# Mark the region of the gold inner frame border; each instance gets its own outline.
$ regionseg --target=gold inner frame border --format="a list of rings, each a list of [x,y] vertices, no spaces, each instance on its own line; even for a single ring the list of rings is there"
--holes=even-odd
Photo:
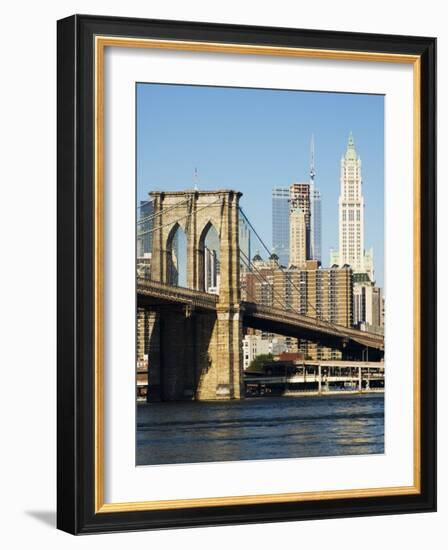
[[[95,489],[94,508],[96,513],[122,512],[270,503],[295,502],[420,494],[421,490],[421,396],[420,378],[421,372],[420,330],[421,216],[420,212],[421,198],[421,61],[420,56],[389,53],[315,49],[204,42],[96,36],[94,43],[95,69],[95,209],[95,304],[94,391],[95,405],[94,445],[95,453],[94,483]],[[104,291],[104,53],[106,47],[137,48],[217,53],[226,53],[293,57],[334,60],[399,63],[413,64],[413,246],[414,254],[413,277],[413,324],[414,342],[413,365],[413,486],[403,486],[254,495],[112,503],[104,503],[104,329],[103,325]]]

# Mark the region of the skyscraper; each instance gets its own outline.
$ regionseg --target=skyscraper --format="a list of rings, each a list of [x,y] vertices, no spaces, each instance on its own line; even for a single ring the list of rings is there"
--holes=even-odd
[[[289,191],[290,207],[290,211],[292,212],[294,208],[299,207],[303,212],[305,216],[306,225],[308,232],[310,228],[311,217],[310,200],[310,184],[306,182],[304,183],[294,183],[290,185]]]
[[[306,219],[305,212],[298,205],[293,207],[290,213],[290,244],[289,265],[294,267],[301,268],[305,265],[307,258],[307,236]]]
[[[364,198],[362,192],[361,160],[356,151],[353,136],[350,131],[346,152],[341,160],[340,191],[339,202],[339,248],[338,263],[342,266],[346,264],[350,265],[355,273],[361,273],[366,272],[366,267],[370,267],[370,274],[373,279],[373,266],[366,266],[364,250]]]
[[[204,252],[204,273],[205,291],[209,293],[219,293],[219,263],[216,250],[205,247]]]
[[[289,265],[289,188],[278,187],[272,189],[272,242],[275,252],[279,258],[279,263],[285,266]]]
[[[321,261],[321,242],[322,238],[321,225],[321,195],[319,190],[315,184],[315,180],[314,143],[314,135],[311,139],[310,158],[310,209],[311,213],[310,228],[310,259]]]
[[[274,296],[278,303],[283,303],[287,310],[292,310],[300,314],[348,327],[353,325],[353,273],[349,267],[341,268],[320,268],[317,261],[308,261],[302,269],[275,270],[273,274],[274,288]],[[300,350],[313,359],[341,359],[341,352],[321,345],[300,340]],[[274,307],[278,307],[274,301]]]
[[[306,230],[306,259],[313,259],[321,261],[321,194],[315,184],[314,145],[314,138],[312,135],[310,153],[310,178],[309,182],[291,184],[289,188],[283,187],[272,188],[272,240],[274,251],[278,256],[280,264],[286,266],[291,265],[290,250],[290,215],[298,206],[305,216]]]
[[[242,257],[242,268],[245,269],[246,265],[250,262],[251,254],[251,232],[248,224],[245,218],[241,214],[239,217],[239,245]]]
[[[298,208],[303,212],[305,221],[306,234],[305,232],[306,259],[310,259],[310,241],[311,219],[310,183],[292,183],[289,188],[290,214],[290,224],[291,222],[291,214]],[[289,263],[292,264],[291,257]],[[290,252],[291,250],[291,242],[290,244]]]
[[[321,225],[321,194],[314,184],[310,185],[311,216],[310,239],[310,259],[321,261],[322,256],[321,251],[321,242],[322,238]]]
[[[154,207],[152,201],[140,201],[139,212],[137,224],[137,257],[142,257],[152,252],[152,238],[153,216]]]
[[[353,323],[355,327],[364,330],[379,333],[383,331],[384,324],[383,311],[383,296],[382,289],[376,286],[371,281],[367,273],[354,274],[353,303]]]

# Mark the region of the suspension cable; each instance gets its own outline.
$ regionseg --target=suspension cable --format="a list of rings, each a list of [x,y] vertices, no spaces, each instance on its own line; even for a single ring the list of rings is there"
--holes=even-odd
[[[222,200],[222,198],[220,197],[214,201],[199,208],[195,208],[195,209],[184,216],[182,216],[173,221],[163,224],[159,226],[138,234],[138,237],[145,235],[149,233],[152,233],[161,229],[164,227],[171,225],[178,222],[191,216],[193,211],[198,212],[210,207],[218,202]]]
[[[256,236],[263,247],[270,256],[271,252],[267,246],[261,238],[244,212],[240,206],[239,209],[244,218]],[[307,305],[312,309],[313,309],[316,314],[316,320],[328,325],[336,330],[334,331],[340,332],[336,325],[330,321],[325,320],[318,317],[319,313],[314,305],[306,298]],[[292,286],[300,293],[300,290],[295,284],[291,277],[289,280]],[[286,272],[285,268],[279,263],[278,264],[279,269],[284,273]]]
[[[281,298],[276,299],[286,311],[291,311],[303,317],[307,316],[302,314],[291,307],[288,307],[285,302],[283,302]],[[265,276],[254,266],[252,267],[257,271],[259,275],[264,281],[264,282],[270,286],[272,290],[273,296],[278,296],[274,290],[274,285],[267,280]],[[330,324],[323,320],[317,318],[313,318],[316,322],[319,325],[323,324],[324,326]],[[250,267],[245,259],[241,258],[244,264],[250,269]],[[247,255],[241,251],[244,255],[247,259]],[[335,327],[330,325],[332,329]],[[339,331],[335,328],[334,330]]]
[[[252,263],[252,268],[256,271],[263,281],[271,287],[273,295],[279,296],[275,292],[274,288],[275,288],[273,283],[269,282],[269,281],[257,267]],[[283,301],[283,298],[278,298],[278,300],[284,309],[292,311],[302,316],[300,312],[295,310],[294,308],[290,307],[287,306],[286,302]],[[240,251],[244,256],[247,259],[242,258],[243,261],[248,268],[251,269],[249,264],[248,266],[247,262],[248,260],[250,261],[246,254],[241,250]]]
[[[169,211],[178,207],[182,206],[190,201],[190,198],[187,199],[171,206],[166,208],[164,208],[157,213],[155,214],[151,214],[142,218],[137,219],[137,224],[147,223],[147,222],[152,220],[164,214]],[[141,206],[136,207],[141,209]]]
[[[340,334],[340,331],[337,326],[330,322],[323,319],[321,319],[317,318],[311,318],[319,325],[331,328]],[[279,300],[284,309],[288,311],[288,310],[299,315],[303,317],[308,317],[291,307],[288,307],[285,302],[281,301],[281,299],[277,299],[277,303]],[[273,295],[275,295],[274,285],[268,281],[264,275],[252,264],[253,268],[257,271],[259,275],[272,289]],[[243,262],[250,270],[250,266],[244,258],[240,258]],[[245,257],[247,260],[247,255],[240,250],[240,251]]]
[[[281,298],[278,298],[276,293],[275,293],[273,285],[257,270],[259,279],[259,281],[263,282],[263,281],[267,283],[271,288],[273,297],[282,307],[283,308],[287,310],[286,304],[283,302]],[[246,266],[250,269],[250,266],[244,258],[240,258]],[[248,257],[243,253],[246,258]]]

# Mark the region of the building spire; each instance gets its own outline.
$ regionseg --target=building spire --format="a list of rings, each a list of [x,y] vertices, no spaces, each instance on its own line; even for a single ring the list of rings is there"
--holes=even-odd
[[[315,176],[315,164],[314,159],[315,155],[314,140],[314,135],[313,133],[311,137],[310,152],[310,183],[314,184]]]
[[[195,167],[194,172],[193,183],[194,181],[194,190],[197,191],[198,189],[198,171],[197,167]]]
[[[357,160],[357,155],[352,131],[350,129],[349,135],[347,149],[345,155],[345,159],[348,160]]]
[[[352,131],[350,129],[349,135],[348,146],[349,148],[352,147],[354,148],[354,140]]]

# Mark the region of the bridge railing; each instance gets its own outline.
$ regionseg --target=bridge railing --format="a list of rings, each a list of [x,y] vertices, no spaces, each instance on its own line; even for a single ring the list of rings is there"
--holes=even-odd
[[[142,294],[147,294],[153,296],[167,297],[186,304],[201,305],[208,307],[215,307],[219,299],[219,296],[215,294],[206,293],[202,291],[180,287],[138,277],[137,280],[137,291]]]
[[[385,340],[382,335],[362,331],[344,326],[326,323],[313,317],[305,316],[290,310],[282,310],[278,308],[270,307],[254,303],[243,302],[245,310],[255,316],[259,316],[273,321],[282,322],[282,321],[296,323],[298,320],[303,327],[307,327],[312,330],[319,328],[320,332],[326,333],[330,335],[338,335],[342,337],[352,338],[357,340],[361,340],[378,344]]]
[[[342,326],[337,326],[337,331],[333,326],[329,326],[314,318],[301,315],[297,313],[247,302],[242,302],[243,315],[257,317],[279,323],[285,322],[294,325],[298,323],[301,327],[314,331],[318,328],[319,332],[334,336],[339,336],[361,342],[365,345],[380,348],[385,344],[382,336],[373,334]],[[137,278],[137,289],[140,294],[163,298],[210,309],[215,308],[219,299],[218,295],[197,290],[174,286],[141,278]]]

